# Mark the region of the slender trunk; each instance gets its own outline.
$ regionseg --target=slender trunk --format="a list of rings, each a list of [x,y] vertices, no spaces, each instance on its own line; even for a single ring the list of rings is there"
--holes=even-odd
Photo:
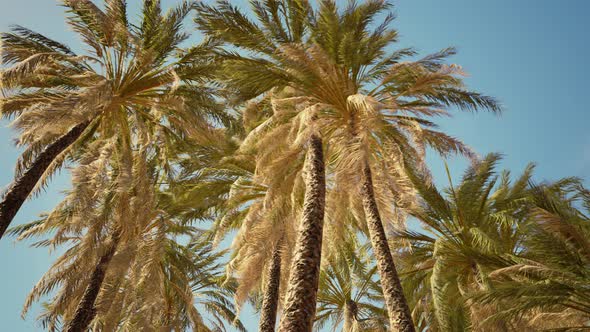
[[[310,144],[306,158],[307,167],[306,186],[302,218],[299,228],[294,258],[292,264],[284,310],[279,328],[279,332],[311,332],[315,316],[321,257],[322,237],[325,202],[325,175],[322,145],[322,141],[320,137],[314,134],[310,139]]]
[[[374,253],[377,259],[379,272],[384,296],[388,311],[391,331],[414,332],[415,330],[409,307],[405,298],[388,243],[382,222],[380,216],[373,188],[371,170],[367,161],[363,167],[362,174],[361,196],[367,224]]]
[[[52,162],[63,151],[77,140],[89,124],[88,120],[72,128],[69,132],[58,139],[45,148],[23,175],[14,182],[3,197],[0,203],[0,238],[1,238],[24,202]]]
[[[90,277],[90,281],[77,308],[73,319],[68,323],[66,331],[69,332],[82,332],[86,331],[89,325],[94,318],[96,314],[95,302],[98,296],[104,280],[108,266],[116,251],[120,238],[120,231],[115,231],[112,236],[110,245],[105,253],[101,256]]]
[[[358,308],[357,304],[353,301],[351,300],[347,300],[347,301],[344,308],[344,313],[343,332],[352,332],[356,330],[355,328],[357,324],[358,312]]]
[[[275,330],[277,312],[279,300],[279,294],[281,271],[281,249],[282,241],[279,241],[275,248],[271,259],[271,263],[267,272],[267,283],[263,299],[259,325],[259,332],[274,332]]]

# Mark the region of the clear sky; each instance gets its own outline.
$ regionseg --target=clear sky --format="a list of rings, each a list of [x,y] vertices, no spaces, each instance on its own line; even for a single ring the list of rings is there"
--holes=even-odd
[[[395,0],[394,5],[398,18],[393,24],[401,33],[400,46],[414,46],[425,54],[450,46],[457,46],[460,53],[451,60],[461,66],[472,75],[467,81],[471,87],[496,97],[503,102],[506,111],[501,117],[485,114],[459,114],[453,118],[439,122],[447,132],[462,139],[482,155],[491,152],[502,152],[505,156],[502,166],[519,173],[531,160],[539,165],[536,172],[537,179],[555,179],[565,176],[577,176],[589,178],[590,154],[590,133],[586,128],[590,117],[585,98],[589,88],[590,68],[586,60],[590,57],[590,21],[586,19],[590,4],[587,0],[550,1],[546,0],[506,0],[484,1],[462,0]],[[32,313],[22,321],[20,312],[25,296],[49,266],[55,256],[49,256],[45,249],[29,248],[26,243],[17,243],[5,237],[0,243],[0,331],[40,331]],[[79,42],[67,28],[63,20],[63,8],[51,0],[0,0],[0,30],[6,31],[10,24],[24,25],[77,48]],[[40,213],[49,209],[60,200],[60,191],[68,187],[69,175],[65,172],[54,180],[47,192],[25,204],[15,219],[14,224],[33,220]],[[19,153],[12,145],[13,133],[6,122],[0,122],[0,187],[6,186],[12,179],[14,165]],[[441,161],[432,157],[430,164],[438,183],[444,183]],[[243,319],[250,331],[255,331],[257,319],[246,309]],[[459,176],[466,162],[454,159],[449,162],[454,176]],[[134,7],[140,0],[127,0]],[[235,2],[243,5],[243,0]]]

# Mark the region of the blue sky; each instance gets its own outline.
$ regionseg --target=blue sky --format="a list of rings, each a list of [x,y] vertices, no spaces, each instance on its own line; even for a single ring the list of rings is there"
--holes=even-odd
[[[587,64],[590,50],[589,41],[590,22],[586,18],[590,3],[584,0],[554,1],[518,0],[473,1],[469,0],[396,0],[394,4],[398,18],[393,24],[400,32],[400,46],[414,46],[424,54],[450,46],[458,46],[459,54],[452,58],[452,62],[462,65],[470,75],[467,82],[473,88],[498,98],[505,107],[505,113],[499,117],[488,114],[457,114],[454,118],[439,121],[444,130],[466,142],[481,155],[491,152],[502,152],[505,156],[502,166],[519,173],[528,162],[537,162],[536,179],[555,179],[566,176],[577,176],[588,178],[590,162],[590,133],[586,128],[590,117],[585,99],[589,86],[590,68]],[[0,243],[0,331],[40,331],[32,313],[23,321],[19,315],[25,297],[56,256],[49,256],[45,249],[30,249],[26,243],[17,243],[5,237]],[[10,24],[24,25],[77,48],[79,43],[75,36],[68,30],[63,20],[63,8],[50,0],[0,0],[0,30],[6,31]],[[49,209],[60,200],[60,191],[68,187],[69,175],[65,172],[55,179],[47,191],[24,205],[13,223],[17,224],[32,220],[40,213]],[[13,168],[19,153],[12,145],[14,134],[5,121],[0,123],[0,187],[4,187],[12,180]],[[442,163],[438,158],[430,158],[430,164],[438,183],[444,183]],[[459,176],[466,163],[453,158],[450,162],[454,177]],[[248,309],[242,317],[250,330],[254,331],[257,320]],[[128,0],[135,7],[139,0]],[[244,1],[235,1],[243,5]]]

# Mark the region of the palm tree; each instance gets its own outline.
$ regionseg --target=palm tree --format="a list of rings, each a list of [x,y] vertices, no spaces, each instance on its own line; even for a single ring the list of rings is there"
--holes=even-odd
[[[107,330],[118,327],[128,330],[146,330],[157,328],[167,331],[224,331],[230,323],[235,330],[246,331],[233,309],[232,300],[236,286],[234,281],[225,281],[221,260],[226,252],[214,250],[206,234],[191,226],[183,226],[172,220],[166,220],[166,226],[144,237],[145,242],[138,245],[126,278],[122,279],[113,287],[105,288],[99,310],[103,309],[104,315],[96,318],[93,328]],[[191,238],[188,244],[182,244],[173,239],[179,235]],[[162,223],[163,219],[156,222]]]
[[[350,232],[349,239],[340,243],[332,256],[326,258],[327,262],[322,269],[318,294],[318,305],[315,329],[319,331],[330,321],[334,331],[342,323],[342,331],[346,332],[361,331],[386,331],[388,319],[387,312],[384,308],[383,298],[377,276],[377,267],[373,266],[371,254],[366,245],[361,245],[358,240],[354,238],[354,232]]]
[[[294,330],[301,331],[310,330],[315,312],[316,296],[318,282],[325,198],[325,182],[322,137],[316,132],[310,132],[302,140],[307,147],[305,193],[304,202],[291,271],[282,320],[279,330]],[[209,35],[238,47],[252,51],[260,55],[276,58],[275,53],[279,45],[301,41],[304,36],[306,15],[312,9],[306,1],[267,1],[263,4],[255,1],[251,2],[257,16],[261,22],[262,28],[253,23],[227,1],[220,1],[215,8],[200,3],[197,7],[198,14],[196,21],[200,28]],[[252,99],[279,86],[266,79],[259,80],[258,74],[251,70],[246,72],[242,70],[238,75],[252,83],[246,86],[230,85],[239,88],[240,100]],[[256,63],[256,59],[252,58],[251,66]],[[260,74],[265,75],[264,71]]]
[[[282,196],[270,197],[275,194],[271,189],[266,189],[263,197],[256,200],[251,197],[244,202],[247,206],[244,211],[233,209],[228,212],[228,218],[222,218],[222,226],[227,227],[228,219],[241,219],[238,231],[231,246],[232,256],[227,266],[228,274],[235,275],[239,284],[236,293],[236,299],[239,307],[253,293],[259,293],[261,298],[259,327],[259,331],[274,331],[281,295],[285,291],[284,280],[288,277],[294,239],[296,220],[301,211],[301,207],[291,207],[290,196]],[[244,191],[238,196],[242,199],[249,196],[252,191]],[[238,185],[232,189],[245,188],[243,181],[236,181]],[[237,197],[230,197],[228,203],[235,203]]]
[[[167,206],[169,194],[158,192],[156,180],[161,179],[161,168],[153,147],[140,149],[133,153],[131,174],[125,174],[125,168],[112,161],[117,152],[116,145],[100,148],[96,140],[80,161],[80,165],[72,171],[74,188],[60,205],[42,220],[15,228],[12,232],[22,239],[54,233],[52,238],[38,242],[35,246],[59,246],[69,243],[69,247],[34,288],[25,305],[24,316],[32,303],[59,286],[57,293],[45,307],[46,311],[41,316],[43,325],[51,331],[58,329],[61,321],[66,322],[63,329],[71,331],[127,329],[147,329],[156,327],[167,330],[189,328],[207,331],[223,328],[223,321],[234,322],[239,331],[245,330],[232,311],[230,297],[236,289],[231,281],[222,286],[221,266],[218,262],[225,252],[215,253],[203,232],[169,215],[175,208]],[[213,317],[210,330],[199,309],[206,310]],[[180,237],[190,237],[186,245],[175,240]]]
[[[410,248],[401,252],[404,286],[414,308],[414,318],[418,325],[432,331],[466,330],[486,328],[482,321],[492,312],[499,310],[493,306],[484,306],[469,299],[473,292],[490,288],[489,272],[508,263],[505,257],[522,251],[523,225],[526,221],[529,201],[528,183],[531,178],[533,168],[530,164],[521,176],[511,183],[509,172],[503,172],[499,177],[495,172],[495,167],[500,158],[498,154],[490,154],[466,171],[460,184],[447,188],[444,196],[433,186],[426,185],[420,180],[416,181],[421,200],[421,204],[410,212],[423,224],[421,231],[397,231],[396,240],[409,242]],[[487,328],[505,332],[509,327],[500,321]]]
[[[121,246],[125,246],[130,236],[130,222],[137,213],[137,206],[131,211],[130,200],[150,199],[149,191],[145,192],[147,180],[141,183],[134,183],[132,179],[138,175],[138,169],[133,170],[131,163],[139,161],[120,157],[117,140],[105,141],[96,139],[79,159],[79,164],[72,172],[73,187],[63,201],[41,220],[17,227],[11,231],[22,239],[52,233],[52,239],[38,241],[37,246],[57,247],[66,244],[72,244],[43,277],[31,292],[25,304],[23,315],[25,315],[32,303],[59,285],[61,289],[53,299],[42,319],[43,325],[51,330],[55,329],[60,317],[67,323],[67,330],[84,331],[97,313],[95,304],[106,278],[115,270],[120,273],[126,264],[115,265],[111,262],[118,260]],[[135,191],[138,195],[129,195]]]
[[[189,212],[185,217],[193,219],[215,219],[212,229],[215,244],[228,235],[237,232],[231,246],[232,253],[227,268],[227,274],[238,282],[236,293],[236,302],[238,309],[252,294],[254,299],[262,299],[260,305],[260,317],[259,330],[264,331],[274,331],[281,294],[285,291],[282,280],[288,275],[297,216],[301,214],[301,199],[298,193],[303,191],[300,184],[302,176],[300,167],[293,167],[294,171],[285,173],[285,168],[281,167],[275,169],[256,166],[257,145],[249,146],[252,136],[240,132],[229,140],[223,136],[229,134],[221,130],[206,143],[195,148],[189,159],[182,163],[183,169],[173,191],[178,192],[178,199]],[[250,106],[241,112],[245,133],[254,129],[253,123],[264,121],[266,110],[270,106],[268,97]],[[274,143],[273,148],[281,149],[280,144]],[[239,147],[231,142],[236,140],[240,142]],[[253,109],[263,109],[253,113]],[[195,205],[195,201],[204,203]]]
[[[61,167],[67,158],[75,158],[76,152],[93,139],[108,137],[145,127],[153,133],[158,132],[162,140],[175,140],[187,138],[204,123],[204,116],[214,115],[223,117],[213,105],[211,91],[203,82],[212,72],[207,55],[212,44],[206,42],[182,52],[177,46],[189,37],[182,30],[182,22],[193,6],[191,1],[185,1],[163,15],[159,1],[144,1],[140,24],[134,25],[128,21],[126,3],[122,0],[106,1],[103,11],[89,0],[64,0],[63,4],[68,10],[68,23],[90,49],[88,55],[78,55],[64,45],[23,27],[15,27],[11,33],[2,33],[2,64],[7,67],[2,70],[1,81],[3,92],[0,113],[5,118],[15,117],[14,126],[21,131],[18,144],[27,147],[17,165],[16,179],[4,196],[0,206],[0,238],[30,193],[43,187],[54,172]]]
[[[530,318],[530,325],[537,330],[543,329],[566,330],[587,330],[590,317],[590,291],[587,287],[590,283],[590,219],[588,215],[590,208],[590,192],[580,185],[579,179],[566,179],[557,182],[540,185],[532,185],[533,203],[528,223],[523,227],[525,234],[522,246],[522,251],[510,257],[510,264],[490,273],[490,288],[480,291],[474,296],[474,300],[484,303],[502,306],[502,310],[491,316],[489,320],[513,320],[524,316]]]
[[[394,16],[390,15],[372,31],[370,27],[377,16],[390,8],[390,4],[383,1],[353,2],[341,13],[333,1],[322,1],[316,14],[306,2],[290,1],[253,1],[252,5],[260,27],[225,1],[215,8],[200,4],[197,22],[204,32],[227,43],[254,53],[251,57],[233,52],[225,55],[225,80],[239,91],[241,99],[250,99],[272,90],[298,112],[282,112],[260,126],[258,131],[276,138],[292,139],[293,150],[305,143],[308,149],[308,165],[318,165],[309,170],[322,170],[308,178],[308,199],[318,196],[315,204],[308,200],[306,206],[323,212],[325,191],[318,191],[318,185],[325,182],[319,152],[325,149],[319,145],[324,140],[329,146],[326,157],[334,177],[348,182],[352,195],[360,194],[367,227],[377,259],[392,328],[405,331],[413,331],[409,308],[406,304],[386,237],[382,214],[392,206],[403,207],[411,203],[413,192],[404,168],[408,166],[423,168],[425,146],[430,146],[441,153],[457,152],[469,154],[469,150],[457,140],[433,129],[434,124],[423,118],[446,113],[439,111],[451,105],[470,110],[484,109],[499,111],[497,103],[492,98],[464,89],[461,77],[463,73],[460,67],[444,65],[443,60],[455,52],[452,48],[413,62],[400,62],[404,57],[415,54],[413,50],[386,51],[386,47],[396,40],[397,32],[387,28]],[[322,227],[320,219],[313,224],[304,222],[300,239],[308,241],[309,247],[301,247],[300,256],[307,257],[308,265],[294,263],[290,282],[294,287],[287,299],[282,329],[310,330],[312,314],[309,309],[314,300],[309,289],[315,289]],[[287,120],[290,125],[281,125]]]
[[[118,230],[114,230],[109,241],[108,245],[96,264],[89,279],[89,282],[84,292],[71,321],[69,323],[65,329],[69,332],[84,332],[96,315],[95,303],[103,284],[108,267],[113,258],[119,244],[121,234]]]

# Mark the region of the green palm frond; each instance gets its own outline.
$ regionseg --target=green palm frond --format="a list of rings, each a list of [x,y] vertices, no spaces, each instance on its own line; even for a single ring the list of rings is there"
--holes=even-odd
[[[530,191],[528,184],[531,178],[533,167],[529,165],[522,174],[511,183],[508,171],[498,176],[496,169],[501,157],[497,154],[490,154],[477,162],[466,171],[458,185],[452,185],[442,192],[432,185],[424,184],[419,171],[411,172],[412,181],[416,184],[420,198],[420,205],[409,213],[423,223],[423,231],[396,231],[396,239],[408,241],[411,247],[401,251],[403,280],[405,288],[413,302],[414,309],[413,316],[416,321],[437,330],[479,330],[489,328],[503,328],[500,323],[489,318],[503,310],[503,304],[472,300],[471,296],[477,292],[486,293],[495,289],[491,280],[491,271],[513,265],[512,256],[521,251],[531,204]]]

